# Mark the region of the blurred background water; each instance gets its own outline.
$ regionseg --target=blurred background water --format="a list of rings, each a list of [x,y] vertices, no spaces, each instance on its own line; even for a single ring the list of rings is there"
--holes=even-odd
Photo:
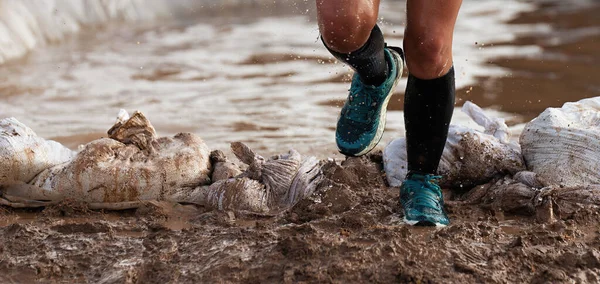
[[[199,134],[212,149],[227,149],[231,141],[243,141],[263,154],[281,153],[293,147],[303,153],[326,157],[340,156],[335,149],[334,128],[339,109],[347,94],[351,70],[334,60],[320,43],[313,1],[272,1],[250,0],[228,1],[140,0],[70,1],[0,0],[0,113],[0,117],[14,116],[45,138],[52,138],[73,148],[80,144],[103,136],[114,120],[119,109],[144,111],[161,136],[184,131]],[[465,0],[457,22],[454,41],[454,62],[457,73],[457,107],[467,100],[474,101],[494,115],[503,117],[512,125],[528,121],[548,106],[560,106],[564,102],[600,95],[600,5],[598,1],[574,0],[569,1]],[[379,23],[389,44],[402,45],[406,2],[383,0]],[[405,84],[403,79],[389,108],[386,133],[379,147],[385,146],[391,139],[404,135],[402,100]],[[453,123],[470,124],[466,116],[457,109]]]

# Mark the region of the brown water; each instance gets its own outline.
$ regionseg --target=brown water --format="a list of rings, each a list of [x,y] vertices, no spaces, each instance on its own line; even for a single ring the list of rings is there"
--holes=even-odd
[[[253,8],[219,11],[219,18],[201,13],[184,20],[131,25],[114,25],[82,33],[67,42],[38,49],[25,58],[0,66],[0,98],[0,116],[15,116],[43,137],[53,138],[75,149],[80,144],[104,136],[120,108],[143,111],[162,136],[184,131],[197,133],[214,149],[226,149],[231,141],[242,141],[263,154],[280,153],[290,148],[322,157],[338,157],[333,140],[334,125],[349,84],[350,70],[333,60],[320,43],[312,3],[292,4],[286,6],[257,6]],[[563,102],[600,95],[598,39],[600,34],[599,3],[583,1],[564,3],[551,1],[543,3],[516,1],[470,1],[464,3],[456,28],[454,54],[457,73],[458,101],[471,100],[482,106],[503,111],[495,114],[514,124],[530,119],[549,106],[560,106]],[[381,25],[390,44],[402,44],[404,2],[388,1],[382,6]],[[402,106],[403,80],[389,108],[387,130],[380,147],[404,133]],[[457,110],[453,123],[470,123],[465,115]]]
[[[477,76],[477,84],[462,89],[458,94],[462,99],[473,100],[481,106],[491,106],[507,112],[522,114],[527,119],[534,117],[548,107],[560,107],[563,103],[600,95],[600,16],[600,2],[591,2],[585,9],[570,2],[547,2],[538,10],[525,13],[507,23],[515,26],[534,24],[551,26],[550,32],[520,34],[515,40],[495,42],[493,46],[538,46],[542,48],[540,53],[530,56],[503,56],[490,60],[488,64],[506,68],[511,71],[505,76],[493,77]]]

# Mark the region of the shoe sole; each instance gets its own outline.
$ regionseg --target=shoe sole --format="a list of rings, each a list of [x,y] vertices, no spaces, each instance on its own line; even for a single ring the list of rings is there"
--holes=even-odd
[[[447,225],[439,223],[437,223],[426,221],[411,221],[407,219],[404,216],[403,221],[403,222],[409,225],[414,226],[431,226],[440,227],[438,228],[446,227]]]
[[[395,80],[392,87],[387,95],[385,100],[382,106],[382,109],[376,134],[374,138],[370,144],[362,151],[356,154],[350,155],[356,157],[364,155],[373,150],[380,141],[383,135],[385,128],[386,123],[387,107],[390,99],[403,73],[404,63],[401,55],[392,49],[388,49],[396,61],[398,68]]]

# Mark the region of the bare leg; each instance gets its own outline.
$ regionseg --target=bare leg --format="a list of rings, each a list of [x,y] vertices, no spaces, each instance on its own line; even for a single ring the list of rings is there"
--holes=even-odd
[[[379,7],[379,0],[317,0],[318,20],[323,42],[330,52],[338,59],[354,69],[359,76],[361,81],[367,85],[378,86],[388,78],[388,65],[386,61],[384,50],[385,44],[383,35],[376,23]]]
[[[447,73],[452,66],[452,44],[454,27],[458,13],[462,0],[407,0],[407,25],[405,30],[404,47],[408,68],[411,74],[420,79],[431,79],[438,78]]]
[[[325,43],[331,50],[341,53],[350,53],[362,47],[367,41],[372,30],[376,23],[379,10],[379,0],[316,0],[318,21],[319,28]]]
[[[366,154],[374,148],[381,138],[385,125],[386,107],[400,76],[403,65],[401,57],[402,52],[391,47],[386,48],[383,34],[376,24],[379,10],[379,0],[316,0],[318,12],[318,21],[322,39],[326,47],[337,59],[351,67],[355,71],[349,91],[348,98],[341,110],[336,129],[336,141],[339,151],[348,156],[358,156]]]
[[[442,194],[435,175],[446,143],[450,122],[453,112],[455,87],[452,57],[452,42],[454,26],[462,0],[407,0],[407,25],[405,34],[404,45],[409,74],[405,96],[404,116],[405,118],[408,166],[409,173],[400,190],[400,198],[405,214],[405,218],[410,224],[425,225],[448,225],[449,220],[444,208]]]
[[[432,174],[436,172],[447,137],[448,129],[454,106],[454,74],[452,58],[452,42],[454,26],[462,0],[407,0],[407,24],[404,43],[407,64],[409,71],[409,75],[405,97],[405,119],[409,170],[428,174]]]

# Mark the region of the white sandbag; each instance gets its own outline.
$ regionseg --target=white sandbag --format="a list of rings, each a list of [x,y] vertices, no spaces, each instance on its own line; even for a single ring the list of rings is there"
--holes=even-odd
[[[278,214],[288,209],[307,196],[313,193],[323,177],[318,160],[314,157],[305,157],[293,150],[286,154],[265,159],[240,142],[232,142],[232,152],[248,166],[244,171],[229,161],[221,151],[210,151],[200,138],[191,133],[180,133],[171,138],[166,137],[158,138],[153,127],[143,114],[136,112],[131,116],[122,110],[112,128],[108,131],[109,137],[96,140],[85,145],[71,161],[46,169],[28,183],[22,181],[3,184],[0,188],[0,204],[16,207],[39,207],[58,203],[67,199],[87,203],[90,208],[119,210],[138,207],[150,200],[161,200],[202,205],[209,209],[242,211],[260,214]]]
[[[600,184],[600,96],[575,102],[565,103],[562,108],[548,108],[537,117],[527,124],[520,138],[524,159],[529,170],[535,172],[543,184],[547,186],[554,185],[569,186],[583,186],[593,184]]]
[[[462,109],[478,124],[485,128],[485,133],[459,125],[450,125],[448,137],[438,169],[438,174],[444,176],[440,185],[448,187],[468,187],[484,183],[499,173],[508,173],[513,174],[525,169],[518,144],[510,142],[510,132],[503,119],[493,118],[486,116],[482,109],[470,102],[465,102]],[[400,187],[407,173],[407,162],[406,141],[404,137],[393,140],[387,145],[383,152],[384,169],[390,186]]]
[[[31,182],[33,186],[58,193],[51,196],[61,199],[69,198],[78,201],[93,203],[112,203],[151,200],[160,200],[179,189],[210,183],[211,165],[209,158],[210,151],[201,138],[191,133],[181,133],[174,136],[157,138],[154,129],[148,120],[141,113],[135,112],[130,119],[126,114],[120,114],[116,124],[109,131],[110,138],[104,138],[89,142],[71,162],[51,168],[41,173]],[[28,196],[15,196],[25,198]]]
[[[75,152],[54,141],[48,140],[38,137],[34,131],[20,122],[16,119],[11,117],[0,120],[0,186],[17,182],[28,182],[33,179],[36,175],[46,169],[69,161],[75,156]]]
[[[234,142],[231,146],[233,152],[242,162],[248,165],[247,169],[236,177],[217,181],[209,186],[200,187],[193,190],[183,190],[170,197],[169,200],[180,202],[199,204],[209,209],[243,211],[261,214],[278,214],[292,207],[299,201],[312,194],[320,183],[323,177],[318,160],[314,157],[304,157],[292,149],[286,154],[276,156],[266,159],[259,155],[242,143]]]

